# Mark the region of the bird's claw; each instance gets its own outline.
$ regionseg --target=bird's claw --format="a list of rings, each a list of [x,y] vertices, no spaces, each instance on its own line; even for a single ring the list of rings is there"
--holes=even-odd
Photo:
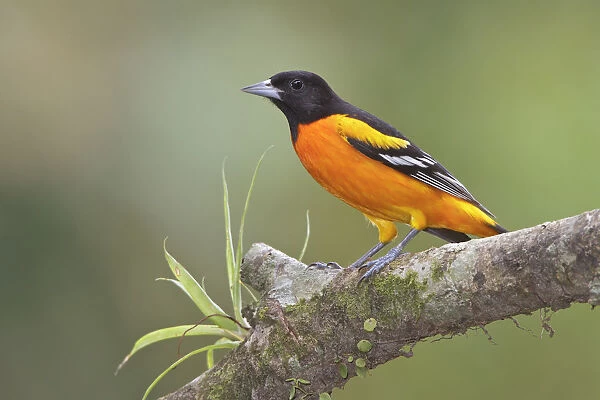
[[[359,279],[359,283],[365,280],[369,279],[380,271],[388,265],[398,257],[394,255],[387,254],[375,260],[369,261],[364,264],[358,268],[359,271],[368,268],[367,272]]]
[[[355,268],[359,271],[361,271],[365,269],[369,269],[374,265],[377,260],[370,260],[372,261],[368,261],[363,264],[359,266],[353,267]]]
[[[329,262],[325,263],[325,262],[318,261],[310,264],[309,264],[307,268],[312,268],[322,270],[328,269],[333,270],[338,270],[343,268],[336,262]]]

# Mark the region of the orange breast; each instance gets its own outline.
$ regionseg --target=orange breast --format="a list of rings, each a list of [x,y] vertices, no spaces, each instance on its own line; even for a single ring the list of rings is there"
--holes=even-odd
[[[418,229],[429,227],[441,227],[482,236],[488,236],[497,233],[488,226],[493,220],[476,207],[469,203],[414,179],[362,154],[337,133],[338,119],[347,117],[340,115],[333,115],[312,123],[299,125],[297,139],[293,146],[303,165],[318,183],[335,196],[367,215],[387,220],[407,223]]]

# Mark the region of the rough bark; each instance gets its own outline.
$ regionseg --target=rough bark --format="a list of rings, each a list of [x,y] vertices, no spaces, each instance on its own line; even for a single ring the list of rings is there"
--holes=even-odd
[[[264,294],[249,320],[253,328],[246,340],[215,366],[176,392],[166,396],[164,400],[203,399],[287,399],[293,383],[287,378],[301,378],[311,383],[298,385],[315,399],[319,394],[344,385],[349,378],[364,370],[357,366],[364,360],[368,369],[394,358],[410,355],[411,346],[428,337],[461,333],[472,327],[545,308],[564,309],[574,302],[600,305],[600,209],[577,216],[489,238],[442,246],[419,253],[404,255],[370,281],[357,284],[361,274],[354,270],[309,270],[305,265],[264,244],[255,244],[246,254],[242,268],[242,281]],[[365,330],[364,321],[371,318],[377,321],[374,331]],[[373,346],[368,352],[358,350],[358,343],[365,340]]]

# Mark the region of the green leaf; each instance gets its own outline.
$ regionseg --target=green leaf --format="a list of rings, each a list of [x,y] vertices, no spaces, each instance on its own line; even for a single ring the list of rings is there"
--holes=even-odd
[[[212,349],[208,349],[210,350],[207,350],[206,358],[207,364],[207,370],[209,370],[213,368],[214,364],[214,350]]]
[[[202,313],[206,316],[210,316],[209,319],[222,328],[232,331],[240,330],[237,324],[227,317],[227,315],[207,294],[204,289],[183,266],[170,255],[166,248],[166,240],[165,238],[164,249],[165,257],[173,274],[185,289],[185,291]],[[224,317],[217,316],[222,314]]]
[[[143,348],[157,342],[169,339],[180,338],[184,335],[189,336],[210,335],[226,337],[238,341],[242,339],[228,331],[223,329],[215,325],[181,325],[183,326],[178,326],[161,329],[146,334],[136,341],[132,349],[120,364],[115,372],[115,376],[128,360],[137,352]]]
[[[290,392],[288,400],[293,400],[295,396],[296,392],[296,386],[292,386],[290,390]]]
[[[258,298],[256,296],[248,286],[243,283],[245,282],[240,282],[242,286],[252,298],[254,302],[258,302]]]
[[[323,393],[319,394],[319,400],[330,400],[332,399],[330,395],[328,394],[330,393]]]
[[[261,164],[266,154],[273,146],[271,144],[263,153],[259,159],[253,173],[241,217],[236,253],[233,259],[234,264],[233,269],[233,273],[229,281],[235,318],[239,321],[245,321],[241,313],[242,305],[241,298],[240,271],[243,248],[243,235],[246,215],[253,188],[254,188],[256,177]],[[224,188],[226,187],[224,171],[223,171]],[[231,236],[231,229],[229,228],[229,236]],[[229,208],[227,204],[227,209]]]
[[[372,348],[373,346],[371,342],[363,339],[358,342],[357,345],[358,350],[364,353],[365,353],[369,352]]]
[[[365,320],[363,326],[365,331],[372,332],[376,328],[377,324],[377,320],[373,318],[369,318]]]
[[[214,349],[208,349],[207,352],[207,369],[209,369],[213,368],[214,364]],[[240,342],[232,341],[224,337],[222,337],[213,344],[217,345],[225,343],[239,343]]]
[[[356,367],[361,368],[365,368],[366,366],[366,361],[362,358],[357,358],[355,362]]]
[[[239,277],[236,277],[236,267],[237,263],[235,258],[234,249],[231,226],[231,221],[228,190],[225,173],[225,159],[222,166],[222,177],[224,210],[226,249],[226,263],[230,293],[235,310],[237,298],[236,294],[237,292],[236,288],[239,284]]]
[[[231,343],[215,344],[203,347],[199,349],[193,351],[180,358],[172,364],[155,379],[149,386],[144,394],[142,400],[146,399],[152,390],[160,381],[163,377],[173,369],[189,358],[195,355],[213,349],[211,350],[230,348],[228,349],[235,348],[239,343],[233,342]]]
[[[307,248],[310,235],[310,225],[309,214],[309,210],[307,210],[306,213],[306,233],[305,240],[303,246],[303,247],[298,258],[298,261],[302,261],[302,259],[304,255]]]
[[[310,381],[300,378],[299,377],[296,381],[299,383],[307,385],[310,384]]]
[[[346,365],[347,364],[341,363],[339,364],[338,365],[338,369],[340,376],[344,379],[346,379],[348,376],[348,369]]]

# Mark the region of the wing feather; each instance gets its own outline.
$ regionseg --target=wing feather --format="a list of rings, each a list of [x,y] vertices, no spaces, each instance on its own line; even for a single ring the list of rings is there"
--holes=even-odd
[[[385,138],[395,137],[405,139],[405,137],[397,131],[382,133],[377,129],[371,128],[366,135],[364,131],[359,135],[352,134],[352,130],[345,129],[343,121],[339,127],[341,134],[353,147],[365,155],[417,180],[475,205],[487,214],[493,217],[490,211],[477,201],[461,182],[452,175],[447,169],[428,154],[412,143],[407,141],[405,147],[399,146],[389,147],[377,144],[386,144]],[[365,140],[365,135],[372,136],[369,140]],[[355,118],[347,116],[346,118],[351,120]],[[385,127],[389,130],[389,125]]]

